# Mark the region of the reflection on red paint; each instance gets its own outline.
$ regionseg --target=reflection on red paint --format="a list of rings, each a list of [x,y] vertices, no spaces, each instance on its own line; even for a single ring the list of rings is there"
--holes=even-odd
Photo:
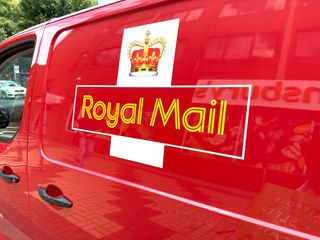
[[[36,49],[37,58],[32,66],[27,102],[21,127],[14,141],[0,144],[1,162],[21,177],[21,182],[13,186],[0,181],[1,198],[0,210],[5,219],[16,224],[34,239],[74,238],[85,239],[238,239],[319,239],[319,172],[319,138],[320,134],[319,97],[320,62],[318,37],[320,5],[314,1],[278,0],[217,0],[214,4],[209,0],[171,1],[123,1],[57,20],[13,38],[0,46],[10,46],[32,36],[35,30],[38,37],[44,32],[40,49]],[[169,20],[180,18],[171,88],[116,88],[121,45],[124,29]],[[164,143],[163,169],[110,156],[110,142],[113,135]],[[48,186],[47,192],[55,196],[67,195],[74,204],[72,209],[53,208],[42,200],[37,192],[39,186]],[[76,86],[111,86],[113,88],[81,89],[76,96]],[[252,95],[246,87],[215,87],[214,86],[252,85]],[[226,100],[226,114],[220,117],[221,103]],[[250,99],[250,116],[247,120],[246,107]],[[189,108],[198,108],[199,112],[188,115]],[[82,112],[84,95],[94,98],[86,101]],[[189,86],[190,91],[184,91],[181,86]],[[221,154],[208,154],[212,149]],[[236,159],[244,153],[243,160]]]

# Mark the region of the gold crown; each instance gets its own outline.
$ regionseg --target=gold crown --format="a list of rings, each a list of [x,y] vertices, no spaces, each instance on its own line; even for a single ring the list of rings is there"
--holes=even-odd
[[[130,44],[128,51],[129,58],[131,63],[131,67],[130,76],[154,76],[158,74],[158,64],[160,60],[164,53],[166,46],[166,42],[164,38],[158,38],[150,42],[150,37],[151,32],[147,30],[145,39],[143,43],[139,41],[135,41]]]

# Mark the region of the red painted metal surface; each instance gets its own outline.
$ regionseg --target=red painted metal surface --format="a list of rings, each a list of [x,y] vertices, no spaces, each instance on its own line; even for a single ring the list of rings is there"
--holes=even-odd
[[[33,80],[36,74],[35,64],[30,71],[30,81],[28,86],[31,90],[27,92],[24,109],[24,116],[21,122],[19,131],[11,143],[1,142],[0,153],[1,162],[0,163],[0,167],[4,172],[8,169],[21,178],[18,184],[5,181],[1,179],[0,184],[1,197],[0,202],[1,224],[0,237],[4,239],[24,238],[28,236],[31,236],[34,229],[31,220],[29,200],[27,167],[28,161],[28,141],[30,109],[31,105]],[[35,28],[30,32],[22,33],[2,43],[0,47],[2,53],[8,49],[26,41],[33,40],[35,45],[35,55],[37,55],[41,40],[43,31],[43,28]]]
[[[186,1],[124,1],[51,22],[46,25],[30,80],[23,124],[18,136],[1,155],[1,159],[9,159],[8,155],[21,149],[24,155],[18,159],[24,167],[20,174],[26,174],[27,157],[29,186],[25,183],[18,192],[28,192],[34,232],[29,234],[33,239],[66,238],[95,239],[320,239],[319,225],[320,195],[320,166],[318,162],[320,136],[319,102],[320,24],[320,5],[314,1],[302,0],[272,1],[192,0]],[[117,88],[117,81],[123,29],[180,18],[172,80],[172,87],[160,88]],[[165,127],[158,112],[157,125],[150,126],[156,98],[162,99],[166,110],[175,98],[181,100],[181,116],[189,107],[205,107],[213,100],[227,100],[229,104],[227,109],[224,134],[208,136],[210,122],[205,120],[203,133],[177,129],[173,117]],[[111,156],[112,135],[122,136],[164,143],[163,166],[159,168]],[[96,100],[123,104],[137,102],[144,96],[147,124],[127,124],[123,120],[115,129],[106,126],[103,103],[96,107],[87,105],[89,112],[95,111],[98,121],[81,107],[84,95],[90,95]],[[53,207],[41,199],[37,190],[50,184],[57,186],[75,204],[69,209]],[[249,91],[244,87],[231,90],[227,87],[217,90],[217,85],[251,85],[250,114],[245,111]],[[220,154],[195,151],[189,148],[211,150]],[[186,118],[186,122],[192,125],[200,121]],[[230,157],[231,153],[242,155],[243,159]],[[189,86],[192,91],[187,91],[180,86]],[[20,39],[12,39],[6,46]],[[138,123],[139,110],[134,121]],[[23,209],[15,207],[14,213]],[[243,153],[238,146],[245,146]],[[82,90],[76,93],[76,85]],[[206,110],[208,120],[210,107]],[[139,40],[145,36],[134,36]]]

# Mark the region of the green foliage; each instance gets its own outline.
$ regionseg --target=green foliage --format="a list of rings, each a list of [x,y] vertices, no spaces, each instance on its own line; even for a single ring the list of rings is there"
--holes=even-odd
[[[7,35],[4,29],[0,27],[0,42],[7,38]]]
[[[59,17],[82,9],[87,8],[96,4],[96,0],[0,0],[0,42],[6,38],[12,35],[17,32],[21,31],[26,28],[36,25],[40,23],[45,22],[53,18]]]
[[[18,23],[17,25],[18,21],[20,15],[17,1],[13,0],[0,0],[0,41],[4,40],[7,37],[12,35],[19,30]]]
[[[19,5],[21,10],[21,14],[23,21],[20,22],[20,27],[25,28],[47,21],[53,18],[59,17],[91,6],[95,5],[96,1],[94,0],[49,0],[51,1],[45,0],[21,0]]]

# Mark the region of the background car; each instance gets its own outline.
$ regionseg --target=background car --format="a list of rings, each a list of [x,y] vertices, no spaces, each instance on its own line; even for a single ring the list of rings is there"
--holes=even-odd
[[[15,82],[10,80],[0,80],[0,97],[3,99],[10,98],[25,97],[26,93],[26,88]]]

